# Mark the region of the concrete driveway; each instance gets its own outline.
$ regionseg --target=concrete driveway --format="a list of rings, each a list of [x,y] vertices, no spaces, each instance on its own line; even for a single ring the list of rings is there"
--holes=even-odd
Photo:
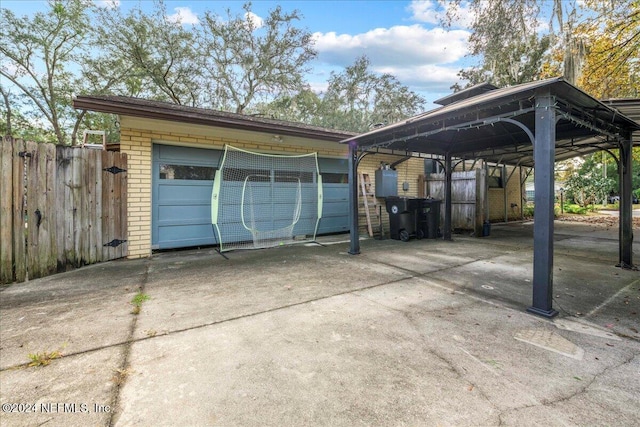
[[[493,225],[491,237],[480,239],[454,234],[454,241],[362,241],[362,255],[350,256],[345,236],[322,237],[322,244],[228,253],[228,261],[211,249],[158,253],[152,259],[114,261],[3,288],[0,292],[0,425],[80,426],[93,425],[133,426],[434,425],[640,425],[640,273],[614,267],[617,261],[617,231],[588,224],[555,223],[554,306],[561,314],[551,322],[524,312],[531,301],[532,255],[532,224]],[[29,357],[58,351],[63,355],[44,366],[28,367]],[[131,302],[137,294],[141,309],[137,315]],[[640,246],[634,245],[634,260],[640,264]]]

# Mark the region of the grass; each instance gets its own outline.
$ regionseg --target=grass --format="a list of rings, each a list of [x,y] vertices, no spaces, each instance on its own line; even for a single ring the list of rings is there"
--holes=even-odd
[[[588,213],[588,209],[579,205],[575,204],[564,204],[563,209],[564,213],[573,214],[579,214],[583,215]]]
[[[62,353],[58,350],[52,352],[32,353],[28,354],[28,356],[31,361],[28,365],[30,367],[46,366],[50,364],[52,360],[54,360],[62,357]]]
[[[118,386],[123,384],[130,373],[130,369],[116,369],[112,378],[112,381]]]
[[[144,302],[150,300],[150,296],[142,292],[138,292],[133,298],[131,302],[131,303],[134,307],[131,313],[136,315],[140,313],[142,305]]]

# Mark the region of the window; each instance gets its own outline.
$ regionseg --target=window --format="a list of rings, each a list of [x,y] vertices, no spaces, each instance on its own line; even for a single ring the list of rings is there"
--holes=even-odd
[[[203,166],[177,165],[173,164],[160,164],[159,171],[159,178],[167,180],[214,180],[216,168],[213,167]]]
[[[488,178],[487,176],[488,186],[490,188],[503,188],[502,178],[499,176],[489,176]]]
[[[322,182],[325,184],[347,184],[348,182],[348,174],[346,173],[322,173]]]

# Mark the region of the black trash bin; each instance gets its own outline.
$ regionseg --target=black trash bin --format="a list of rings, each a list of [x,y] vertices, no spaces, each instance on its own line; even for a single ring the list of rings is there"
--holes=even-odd
[[[386,197],[386,209],[389,215],[389,220],[390,238],[407,242],[411,237],[415,237],[419,239],[423,238],[425,235],[419,216],[422,209],[422,205],[425,199],[417,198],[395,197]]]
[[[425,238],[434,239],[440,237],[440,232],[439,228],[440,222],[440,212],[441,200],[433,199],[423,199],[419,215],[419,222],[422,228],[423,232]]]

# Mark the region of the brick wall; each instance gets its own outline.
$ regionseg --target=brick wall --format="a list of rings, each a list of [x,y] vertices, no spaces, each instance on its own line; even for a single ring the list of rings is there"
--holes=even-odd
[[[323,157],[348,158],[347,146],[336,143],[284,136],[282,142],[273,142],[273,135],[243,131],[167,122],[148,119],[140,119],[121,117],[121,141],[120,150],[128,155],[129,172],[128,179],[128,258],[145,257],[151,255],[152,191],[152,143],[159,143],[199,148],[222,149],[226,143],[244,149],[285,154],[316,152]],[[424,174],[424,158],[412,158],[396,166],[398,174],[398,196],[419,197],[418,177]],[[375,192],[375,170],[379,169],[381,162],[391,164],[402,158],[398,156],[376,154],[364,157],[358,168],[358,172],[368,174],[371,182],[371,191]],[[518,219],[520,214],[521,192],[519,182],[519,175],[516,171],[507,185],[508,209],[509,219]],[[490,219],[495,220],[504,220],[504,189],[489,189]],[[384,199],[377,199],[386,233],[388,234],[388,215],[386,211]],[[363,215],[360,220],[360,232],[366,234],[366,221]],[[403,182],[409,182],[408,192],[403,190]],[[510,203],[515,203],[518,207],[511,208]]]
[[[121,117],[121,137],[120,150],[128,155],[128,231],[128,258],[135,258],[151,256],[152,192],[152,143],[160,143],[200,148],[223,149],[225,144],[245,149],[286,154],[317,152],[320,157],[347,158],[347,147],[336,143],[283,136],[283,142],[272,142],[272,135],[192,125]]]
[[[121,128],[121,139],[120,150],[128,155],[128,257],[132,259],[151,255],[151,196],[152,192],[151,181],[151,168],[152,156],[151,145],[152,133],[138,131],[127,128]]]
[[[506,192],[507,200],[507,220],[517,220],[521,218],[521,209],[523,190],[520,184],[520,180],[519,171],[516,169],[507,184]],[[505,221],[505,206],[504,201],[505,193],[504,188],[489,188],[488,195],[489,217],[490,221]],[[509,177],[514,168],[507,166],[505,179]]]
[[[412,158],[396,166],[396,170],[398,173],[398,188],[397,195],[400,197],[423,197],[418,192],[418,177],[424,174],[424,159],[420,158]],[[363,158],[358,167],[358,173],[368,174],[371,182],[371,192],[375,192],[375,171],[380,168],[380,162],[391,164],[401,159],[403,157],[377,154],[375,155],[369,155]],[[377,198],[379,209],[385,234],[388,238],[389,232],[389,225],[388,213],[386,212],[385,199],[381,198]],[[367,233],[366,220],[364,213],[364,207],[361,201],[359,205],[360,210],[359,231],[363,235]],[[403,182],[409,182],[409,190],[405,192],[403,189]]]

